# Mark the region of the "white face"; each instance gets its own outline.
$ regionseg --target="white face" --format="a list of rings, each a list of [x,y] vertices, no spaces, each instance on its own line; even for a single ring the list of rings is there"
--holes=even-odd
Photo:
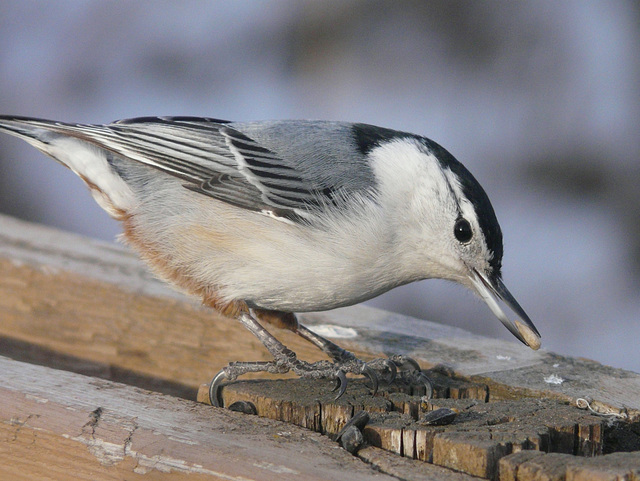
[[[388,212],[389,218],[396,224],[394,228],[399,232],[398,239],[403,244],[401,256],[407,258],[407,268],[416,269],[416,278],[441,278],[458,282],[473,289],[473,285],[469,278],[474,268],[485,272],[490,269],[489,261],[492,255],[487,247],[471,202],[464,198],[461,186],[454,173],[443,167],[434,155],[425,151],[424,147],[410,140],[404,139],[385,144],[371,151],[370,155],[376,176],[379,180],[380,201]]]
[[[484,221],[484,229],[491,228],[493,232],[484,232],[474,206],[462,187],[462,180],[448,166],[443,166],[433,153],[413,139],[401,139],[380,146],[369,153],[379,184],[380,202],[397,234],[396,254],[400,260],[400,268],[407,270],[407,275],[416,279],[439,278],[455,281],[469,288],[481,297],[502,323],[521,341],[536,350],[539,345],[539,334],[525,313],[501,281],[499,267],[501,259],[493,259],[494,254],[487,244],[487,236],[493,236],[493,242],[499,244],[499,256],[502,252],[501,235],[490,204],[483,190],[466,170],[457,165],[457,171],[466,173],[467,192],[475,187],[476,203],[481,197],[489,221]],[[498,300],[504,301],[524,322],[512,323],[499,306]]]
[[[488,247],[473,205],[464,195],[458,179],[450,170],[445,168],[442,173],[449,187],[448,194],[445,199],[447,214],[443,220],[442,230],[447,234],[449,256],[458,261],[456,272],[462,279],[453,279],[473,289],[473,283],[469,281],[475,271],[483,273],[489,277],[494,273],[490,262],[495,254]]]

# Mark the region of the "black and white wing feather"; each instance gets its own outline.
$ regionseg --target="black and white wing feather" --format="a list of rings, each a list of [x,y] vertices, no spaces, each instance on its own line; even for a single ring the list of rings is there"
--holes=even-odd
[[[297,170],[273,152],[259,144],[241,132],[232,128],[225,126],[220,129],[220,133],[225,137],[230,150],[236,158],[238,172],[244,180],[259,191],[259,197],[267,206],[293,211],[299,213],[310,210],[314,207],[331,201],[330,190],[324,189],[320,190],[309,181],[304,179]],[[218,189],[211,189],[211,183],[202,186],[204,192],[216,196]],[[236,186],[236,193],[238,193],[240,186]],[[260,206],[261,210],[266,206]]]
[[[340,151],[336,151],[336,142],[344,137],[342,130],[347,129],[346,124],[328,123],[321,125],[309,121],[300,133],[300,124],[276,123],[235,124],[217,119],[186,117],[147,117],[124,120],[105,125],[70,124],[33,119],[15,119],[29,124],[30,128],[42,128],[43,137],[61,135],[73,137],[106,150],[117,157],[131,160],[153,167],[185,181],[186,188],[236,206],[295,221],[311,217],[318,208],[334,204],[352,190],[369,190],[372,175],[363,165],[354,176],[340,175]],[[264,144],[273,139],[280,143],[281,149],[268,148]],[[259,142],[242,131],[244,127],[264,140]],[[351,179],[351,184],[346,184],[344,179]]]

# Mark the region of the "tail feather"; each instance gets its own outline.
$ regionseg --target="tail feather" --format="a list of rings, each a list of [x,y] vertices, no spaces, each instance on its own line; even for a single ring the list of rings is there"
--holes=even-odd
[[[0,116],[0,130],[23,140],[76,173],[85,183],[100,206],[116,219],[121,219],[126,216],[134,201],[134,194],[126,183],[110,165],[107,159],[111,154],[92,143],[85,141],[72,124],[33,118],[10,116]]]
[[[0,130],[4,131],[9,134],[24,140],[45,153],[45,145],[49,143],[47,138],[51,132],[41,125],[54,124],[54,122],[47,121],[23,117],[18,117],[0,116]]]

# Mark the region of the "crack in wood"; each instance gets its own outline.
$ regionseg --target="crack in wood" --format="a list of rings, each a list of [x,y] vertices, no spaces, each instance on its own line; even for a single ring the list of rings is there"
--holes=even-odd
[[[83,433],[86,427],[91,429],[90,435],[93,439],[95,436],[96,428],[102,416],[103,412],[103,407],[98,407],[89,414],[89,420],[83,427]]]
[[[134,422],[133,426],[130,430],[126,438],[124,439],[123,444],[123,456],[131,456],[132,454],[131,449],[132,441],[134,433],[138,430],[139,426]]]
[[[16,430],[15,430],[11,440],[13,442],[17,441],[18,436],[22,429],[22,427],[27,426],[29,420],[36,418],[37,419],[40,415],[29,414],[24,420],[13,418],[9,421],[11,425],[17,426]]]

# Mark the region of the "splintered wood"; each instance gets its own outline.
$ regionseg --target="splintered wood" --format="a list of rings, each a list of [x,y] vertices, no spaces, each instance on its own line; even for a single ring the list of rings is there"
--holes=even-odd
[[[513,463],[501,465],[501,461],[514,453],[524,452],[557,453],[566,455],[575,461],[571,466],[580,466],[579,460],[603,454],[607,420],[558,400],[529,398],[512,401],[488,402],[488,388],[484,385],[453,378],[438,372],[432,372],[428,375],[434,382],[434,397],[429,400],[405,393],[383,391],[373,398],[364,380],[351,379],[346,394],[336,401],[331,391],[333,383],[326,381],[310,381],[297,379],[269,381],[236,381],[223,386],[222,395],[225,407],[239,401],[252,402],[258,415],[295,424],[325,434],[334,435],[359,411],[366,410],[371,418],[362,431],[367,444],[410,458],[415,459],[483,478],[499,479],[501,469],[508,472]],[[456,413],[455,421],[446,425],[426,425],[424,420],[428,412],[447,407]],[[199,401],[208,403],[208,385],[202,385],[199,392]],[[519,477],[513,480],[538,479]]]

